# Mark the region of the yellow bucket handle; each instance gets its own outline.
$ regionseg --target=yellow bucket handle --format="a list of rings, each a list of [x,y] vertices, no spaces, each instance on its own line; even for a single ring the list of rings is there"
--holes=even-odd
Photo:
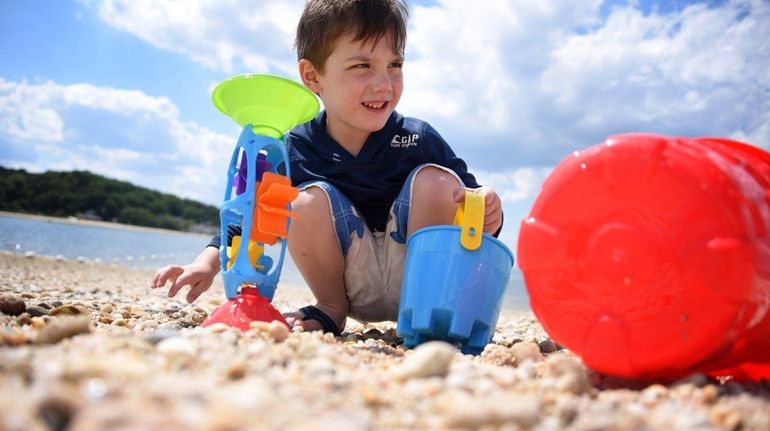
[[[469,250],[475,250],[480,247],[483,235],[484,212],[485,208],[484,196],[467,190],[466,189],[463,203],[458,206],[455,216],[453,224],[461,227],[461,233],[460,242],[463,247]]]

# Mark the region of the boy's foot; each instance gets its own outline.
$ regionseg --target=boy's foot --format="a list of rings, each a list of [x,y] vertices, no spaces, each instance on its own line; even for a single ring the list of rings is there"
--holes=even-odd
[[[306,331],[311,331],[320,330],[324,332],[330,332],[337,336],[341,334],[340,327],[344,328],[346,318],[344,315],[338,320],[334,319],[332,312],[327,313],[316,306],[310,305],[300,309],[296,312],[285,313],[284,317],[291,327],[300,327]]]

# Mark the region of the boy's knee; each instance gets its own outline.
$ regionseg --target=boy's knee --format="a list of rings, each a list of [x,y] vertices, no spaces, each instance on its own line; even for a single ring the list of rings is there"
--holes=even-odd
[[[312,220],[317,219],[318,215],[330,214],[328,199],[325,192],[319,187],[308,187],[298,192],[298,195],[292,203],[292,210],[297,216],[299,220],[304,218]]]
[[[424,192],[436,196],[444,196],[448,194],[450,198],[454,190],[463,186],[454,175],[436,166],[426,166],[421,169],[415,175],[413,186],[415,193]]]

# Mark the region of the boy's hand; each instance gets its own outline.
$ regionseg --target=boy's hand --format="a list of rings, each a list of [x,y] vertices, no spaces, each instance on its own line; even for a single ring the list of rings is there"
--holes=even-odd
[[[187,303],[191,303],[195,300],[212,285],[214,279],[219,269],[218,260],[211,260],[219,255],[213,247],[208,247],[195,261],[187,265],[182,266],[176,265],[169,265],[158,270],[151,281],[151,288],[159,288],[164,287],[167,281],[171,281],[171,286],[168,293],[169,298],[174,297],[183,286],[190,286],[190,289],[186,296]],[[208,249],[214,250],[213,254]]]
[[[476,189],[467,189],[473,193],[480,194],[484,197],[485,206],[484,223],[483,231],[490,234],[495,234],[502,224],[502,207],[500,198],[492,188],[488,187],[481,187]],[[459,188],[454,191],[453,196],[455,202],[460,203],[464,201],[466,189],[462,189]]]

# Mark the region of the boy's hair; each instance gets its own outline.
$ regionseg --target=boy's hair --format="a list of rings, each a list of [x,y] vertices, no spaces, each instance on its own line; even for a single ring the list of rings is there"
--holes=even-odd
[[[311,62],[315,68],[322,72],[326,60],[332,52],[337,38],[347,33],[354,35],[353,41],[378,41],[390,31],[393,39],[393,52],[403,55],[406,41],[406,20],[408,16],[408,10],[403,0],[309,0],[298,23],[295,44],[299,61],[304,58]]]

